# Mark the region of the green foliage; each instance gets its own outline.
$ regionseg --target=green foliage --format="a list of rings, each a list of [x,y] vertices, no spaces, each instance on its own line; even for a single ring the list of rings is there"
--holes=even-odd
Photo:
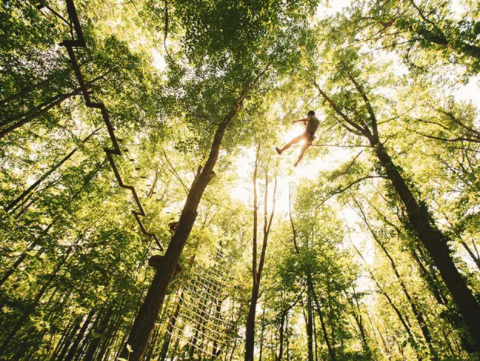
[[[255,326],[256,359],[278,360],[282,343],[282,359],[299,360],[476,360],[479,356],[461,313],[429,252],[423,245],[388,170],[396,172],[441,235],[459,272],[478,301],[480,292],[479,195],[479,110],[476,101],[458,100],[452,88],[474,81],[480,69],[480,9],[475,1],[464,1],[462,10],[447,1],[354,1],[334,15],[326,4],[315,1],[246,0],[76,1],[76,5],[87,46],[75,51],[93,99],[106,103],[123,155],[113,157],[125,184],[135,186],[146,213],[144,224],[166,249],[172,236],[168,223],[178,221],[189,189],[209,153],[215,131],[245,89],[251,87],[235,119],[227,127],[212,181],[201,199],[195,224],[179,261],[185,271],[173,279],[146,353],[148,360],[160,359],[183,287],[205,270],[215,268],[218,254],[226,254],[229,282],[228,295],[217,301],[230,326],[227,331],[202,330],[202,321],[185,321],[185,337],[171,339],[167,356],[183,359],[213,359],[213,344],[191,346],[194,329],[219,338],[221,359],[244,359],[245,328],[252,291],[253,175],[256,149],[258,153],[258,254],[262,248],[266,181],[268,175],[267,216],[273,211],[273,186],[276,181],[275,210],[260,288]],[[38,9],[37,2],[6,0],[0,7],[0,226],[0,359],[24,360],[63,359],[106,359],[117,359],[155,273],[147,259],[164,253],[137,227],[131,193],[120,187],[103,150],[112,143],[99,112],[85,106],[75,74],[60,42],[70,37],[70,28],[48,8]],[[322,122],[314,143],[297,169],[291,167],[298,148],[293,147],[279,158],[273,149],[282,143],[292,121],[303,117],[312,108]],[[65,2],[46,1],[46,5],[65,18]],[[382,150],[391,158],[387,166],[378,158]]]

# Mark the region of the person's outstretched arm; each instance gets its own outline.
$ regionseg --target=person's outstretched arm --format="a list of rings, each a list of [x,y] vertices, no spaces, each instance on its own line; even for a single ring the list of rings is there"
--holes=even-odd
[[[293,124],[300,122],[306,123],[306,122],[310,121],[310,118],[306,117],[308,118],[299,119],[299,120],[292,121],[292,125]]]

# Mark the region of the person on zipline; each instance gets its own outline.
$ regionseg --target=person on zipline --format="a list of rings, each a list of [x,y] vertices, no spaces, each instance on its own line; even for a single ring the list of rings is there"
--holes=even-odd
[[[299,155],[294,167],[298,165],[307,149],[311,146],[313,141],[315,138],[315,133],[318,128],[320,123],[318,119],[315,115],[315,111],[309,111],[306,118],[300,119],[301,120],[292,121],[292,124],[303,122],[305,126],[305,132],[302,134],[294,138],[287,144],[281,149],[276,146],[276,150],[279,155],[294,144],[298,143],[304,139],[305,143],[302,147]]]

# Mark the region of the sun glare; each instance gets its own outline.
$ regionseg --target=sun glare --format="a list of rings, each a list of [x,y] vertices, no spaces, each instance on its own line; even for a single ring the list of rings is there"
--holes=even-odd
[[[299,126],[292,126],[282,137],[282,139],[284,143],[285,144],[292,140],[293,138],[298,136],[302,134],[304,131],[303,127],[300,128]],[[299,143],[301,144],[304,144],[305,142],[303,140]]]

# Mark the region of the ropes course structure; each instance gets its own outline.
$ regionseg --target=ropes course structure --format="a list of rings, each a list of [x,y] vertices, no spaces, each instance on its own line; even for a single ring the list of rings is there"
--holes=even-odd
[[[114,128],[110,119],[109,113],[104,103],[96,100],[92,102],[91,92],[88,87],[82,72],[74,50],[74,48],[86,48],[86,43],[75,6],[74,0],[65,0],[69,21],[43,2],[38,7],[39,10],[45,8],[65,23],[69,25],[72,39],[65,40],[58,45],[66,47],[75,75],[80,86],[80,89],[87,107],[100,110],[112,144],[112,148],[105,147],[104,150],[120,187],[130,190],[133,196],[137,209],[132,211],[142,233],[147,236],[153,238],[160,251],[164,251],[163,247],[155,233],[147,231],[140,217],[147,217],[137,191],[134,186],[125,184],[114,160],[114,155],[118,156],[122,156],[122,151],[118,144],[119,140],[115,135]]]
[[[202,270],[196,270],[194,274],[189,277],[183,277],[184,281],[180,285],[174,307],[177,311],[173,313],[166,325],[165,334],[165,341],[161,350],[154,345],[150,347],[152,353],[156,351],[161,354],[161,359],[165,359],[168,353],[174,353],[177,360],[187,360],[208,358],[215,359],[219,357],[222,352],[226,353],[229,343],[236,338],[237,328],[236,320],[241,306],[233,299],[234,279],[231,273],[232,258],[223,254],[219,248],[214,253],[214,258],[211,262],[211,266]],[[66,48],[67,52],[84,100],[87,107],[100,110],[104,122],[111,142],[111,147],[105,147],[104,150],[120,187],[130,190],[137,208],[132,211],[142,233],[153,238],[160,251],[164,251],[163,247],[155,233],[147,231],[142,220],[146,215],[135,186],[126,184],[123,179],[115,162],[115,156],[122,156],[128,150],[122,150],[119,145],[120,139],[116,137],[115,130],[108,111],[105,105],[94,97],[83,74],[77,58],[76,50],[87,47],[76,9],[73,0],[65,0],[68,16],[68,20],[45,3],[39,4],[38,9],[46,8],[55,16],[59,18],[70,27],[71,39],[64,40],[59,44]],[[161,269],[163,256],[154,256],[149,260],[150,266]],[[178,265],[176,274],[182,272],[182,267]],[[131,163],[136,161],[132,158],[128,158]]]
[[[160,359],[192,360],[197,359],[216,359],[227,350],[237,330],[236,320],[237,316],[237,307],[232,296],[235,282],[231,267],[233,260],[218,250],[213,265],[203,270],[197,270],[179,287],[176,304],[174,306],[175,311],[169,319],[165,332],[165,340],[160,353]]]

